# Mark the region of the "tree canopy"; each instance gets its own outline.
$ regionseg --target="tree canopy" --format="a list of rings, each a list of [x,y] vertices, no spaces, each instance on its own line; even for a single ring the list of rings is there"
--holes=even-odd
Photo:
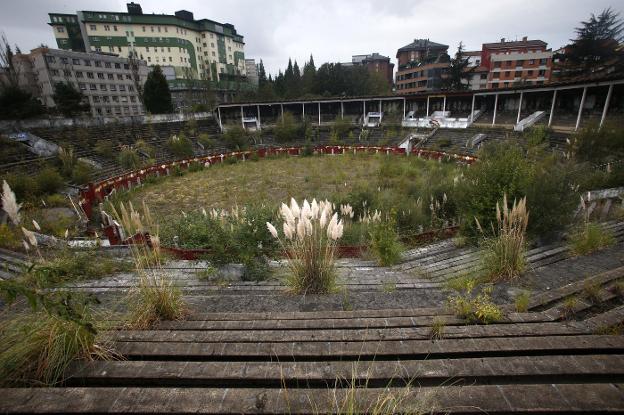
[[[470,76],[469,61],[464,54],[464,46],[462,42],[460,42],[454,58],[450,59],[449,67],[442,81],[442,89],[453,90],[463,90],[468,88],[469,86],[468,82],[464,82]]]
[[[89,111],[90,105],[84,101],[85,98],[81,91],[77,90],[70,82],[57,82],[54,86],[54,91],[53,98],[55,102],[57,110],[65,116],[68,117],[72,117],[77,114]]]
[[[149,74],[143,88],[143,93],[144,103],[147,111],[153,114],[158,114],[169,113],[173,111],[172,99],[168,84],[160,66],[157,64]]]

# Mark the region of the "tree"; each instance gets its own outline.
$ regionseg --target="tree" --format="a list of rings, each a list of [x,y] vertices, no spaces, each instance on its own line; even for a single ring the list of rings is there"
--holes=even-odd
[[[310,55],[310,60],[304,65],[301,83],[302,85],[302,94],[307,95],[314,94],[316,90],[316,69],[313,57],[314,56]]]
[[[147,79],[144,85],[144,101],[147,111],[154,114],[158,114],[169,113],[173,111],[171,95],[167,81],[159,65],[156,65],[148,75]]]
[[[89,104],[85,102],[85,96],[70,83],[68,82],[57,82],[54,86],[54,91],[53,98],[55,102],[57,110],[67,117],[72,117],[77,114],[84,112],[88,112],[90,108]]]
[[[7,39],[3,34],[0,38],[0,66],[4,71],[3,75],[0,79],[1,86],[13,86],[17,87],[19,79],[19,72],[18,67],[14,66],[14,61],[13,59],[14,55]]]
[[[467,81],[471,71],[469,68],[469,60],[464,55],[464,47],[462,42],[460,42],[454,58],[450,59],[449,66],[446,75],[443,79],[442,86],[443,89],[452,90],[462,90],[467,89],[469,85]]]
[[[591,13],[590,20],[581,22],[581,27],[575,28],[576,38],[571,39],[573,43],[566,48],[563,56],[558,56],[561,62],[559,66],[561,75],[565,77],[598,72],[608,66],[613,66],[614,60],[622,61],[622,52],[618,50],[624,28],[624,24],[617,13],[608,7],[597,16]]]
[[[45,110],[41,103],[30,95],[31,94],[14,85],[0,87],[0,119],[22,119],[34,117],[43,114]]]

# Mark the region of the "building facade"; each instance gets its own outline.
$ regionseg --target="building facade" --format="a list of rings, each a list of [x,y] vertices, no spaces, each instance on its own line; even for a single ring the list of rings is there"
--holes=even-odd
[[[398,63],[396,78],[396,87],[397,93],[404,94],[431,91],[440,89],[443,75],[446,71],[449,65],[448,45],[439,44],[428,39],[414,39],[413,42],[399,49],[396,56]]]
[[[220,23],[206,19],[195,20],[192,12],[184,10],[176,11],[174,15],[158,14],[143,14],[140,4],[129,3],[125,12],[79,11],[75,14],[50,13],[50,25],[53,31],[59,48],[73,51],[114,53],[125,57],[133,55],[139,59],[145,60],[149,66],[159,65],[163,67],[171,67],[176,80],[194,79],[212,81],[212,88],[228,89],[231,83],[240,83],[240,78],[245,76],[246,72],[243,36],[239,35],[233,25]]]
[[[29,92],[48,108],[56,107],[53,97],[55,84],[59,82],[69,83],[82,92],[89,104],[92,116],[124,116],[143,115],[145,112],[139,92],[147,77],[148,69],[144,61],[131,60],[113,55],[101,53],[90,53],[44,48],[37,48],[26,54],[15,55],[13,62],[19,72],[19,85]]]
[[[500,42],[483,44],[481,54],[481,64],[488,69],[487,89],[492,89],[528,85],[540,85],[549,82],[551,78],[553,54],[552,50],[547,49],[547,43],[540,40],[530,40],[526,36],[520,41],[507,41],[503,38]]]
[[[257,87],[259,83],[258,67],[257,66],[255,62],[255,59],[245,59],[246,71],[247,76],[249,83]]]
[[[482,65],[481,51],[468,51],[463,54],[468,60],[468,64],[467,71],[468,73],[466,81],[468,86],[468,89],[475,90],[487,89],[488,68]]]

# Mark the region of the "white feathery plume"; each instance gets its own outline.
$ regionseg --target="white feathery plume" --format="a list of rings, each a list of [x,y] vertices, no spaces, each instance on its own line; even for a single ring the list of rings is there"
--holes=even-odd
[[[266,225],[269,231],[274,238],[278,238],[278,234],[277,230],[271,223],[267,222],[266,221]]]
[[[32,221],[33,225],[38,232],[42,231],[41,230],[41,229],[37,221],[33,219]]]
[[[291,198],[291,203],[290,208],[292,213],[295,217],[299,217],[300,215],[300,208],[298,204],[294,198]]]
[[[29,251],[30,249],[30,247],[27,241],[23,240],[22,242],[24,247],[26,251]]]
[[[297,224],[296,231],[297,229],[297,236],[300,240],[304,239],[304,238],[306,234],[306,230],[305,225],[303,221],[299,221]]]
[[[38,244],[37,245],[37,240],[35,235],[34,232],[31,231],[23,227],[22,226],[22,231],[25,236],[30,244],[31,245],[36,247]]]
[[[283,224],[283,229],[285,236],[288,240],[292,240],[293,238],[294,231],[292,226],[285,222]]]
[[[11,189],[8,183],[3,179],[2,194],[2,207],[15,226],[19,224],[21,219],[19,211],[22,205],[17,203],[15,193]]]
[[[319,205],[316,200],[317,199],[313,199],[311,206],[312,217],[315,219],[318,218],[319,210]]]

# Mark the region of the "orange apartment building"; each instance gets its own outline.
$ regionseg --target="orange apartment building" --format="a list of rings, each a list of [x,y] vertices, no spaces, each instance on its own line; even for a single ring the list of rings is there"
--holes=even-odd
[[[483,44],[481,54],[481,65],[488,69],[486,89],[504,88],[525,85],[541,85],[549,82],[552,74],[552,67],[553,53],[551,49],[547,49],[547,43],[540,40],[529,40],[526,36],[520,41],[507,41],[503,38],[500,42]]]
[[[406,94],[437,90],[441,88],[442,77],[449,65],[448,45],[439,44],[428,39],[413,39],[415,41],[399,49],[398,49],[396,57],[398,61],[398,67],[396,77],[396,92],[400,94]]]

